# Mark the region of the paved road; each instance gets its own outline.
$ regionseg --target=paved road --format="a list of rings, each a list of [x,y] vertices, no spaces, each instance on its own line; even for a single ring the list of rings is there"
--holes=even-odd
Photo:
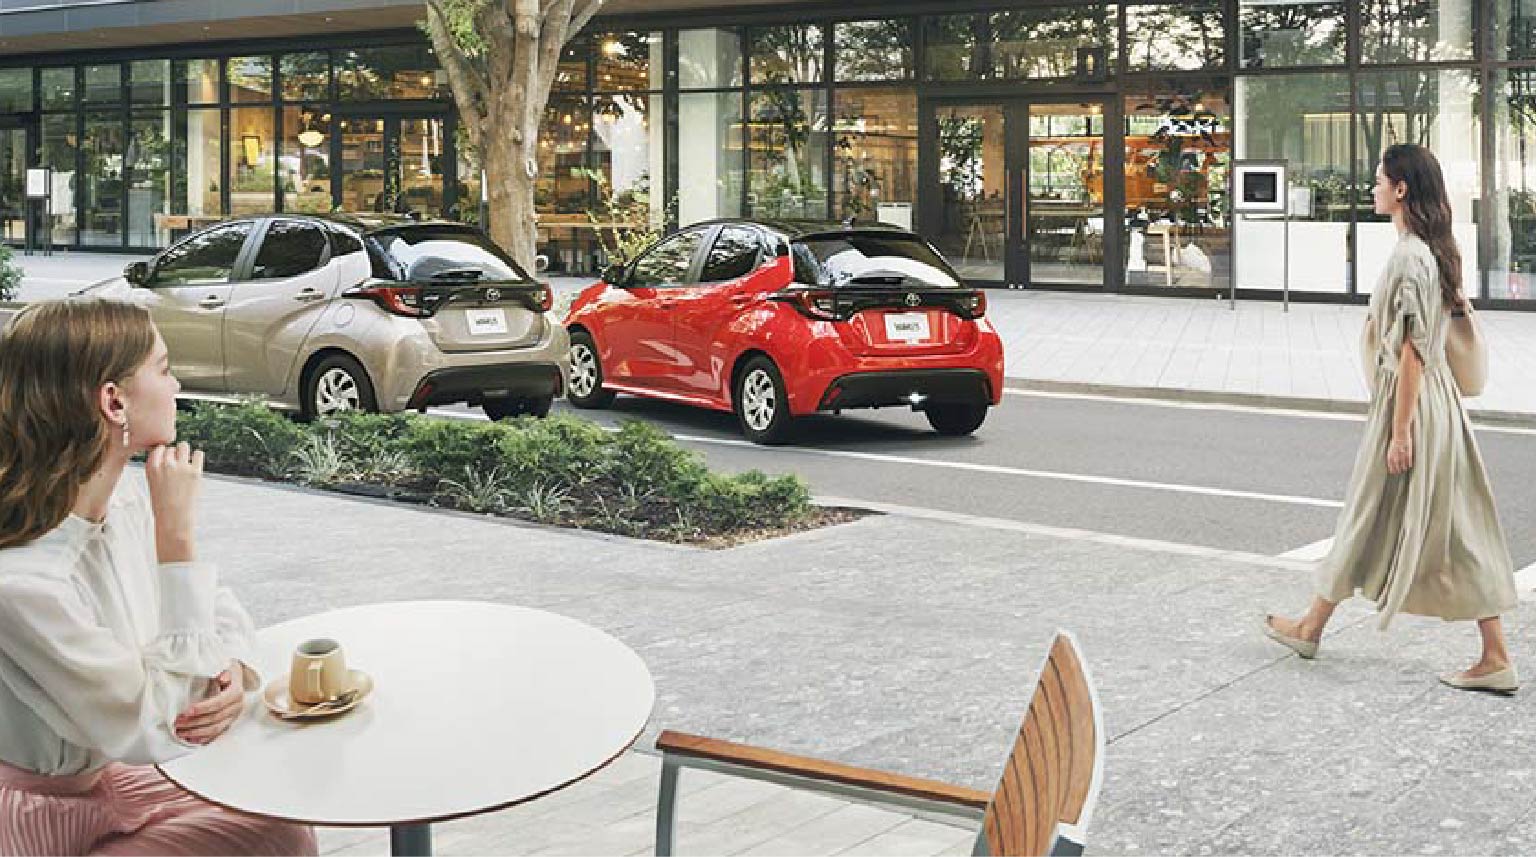
[[[610,410],[577,413],[611,424],[626,417],[656,423],[724,469],[799,473],[819,494],[1270,555],[1301,549],[1330,537],[1364,423],[1352,417],[1013,392],[973,438],[949,439],[933,435],[921,415],[901,410],[863,411],[806,420],[794,446],[759,448],[741,440],[732,416],[621,396]],[[1479,435],[1518,569],[1536,563],[1536,430],[1485,429]]]

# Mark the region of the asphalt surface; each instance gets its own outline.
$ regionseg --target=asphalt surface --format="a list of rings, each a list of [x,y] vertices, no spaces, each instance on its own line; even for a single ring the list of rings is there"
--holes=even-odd
[[[630,417],[656,424],[701,453],[718,469],[800,474],[817,494],[1270,555],[1285,554],[1331,537],[1364,425],[1360,418],[1160,403],[1011,393],[972,438],[942,438],[931,431],[922,415],[901,409],[852,412],[803,420],[792,445],[768,449],[742,441],[733,416],[621,395],[609,410],[576,412],[609,425]],[[1536,430],[1479,429],[1479,438],[1517,570],[1536,562]]]

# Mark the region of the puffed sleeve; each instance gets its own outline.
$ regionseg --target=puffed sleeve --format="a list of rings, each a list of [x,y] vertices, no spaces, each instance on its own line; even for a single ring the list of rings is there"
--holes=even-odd
[[[113,759],[132,764],[158,763],[180,756],[194,748],[174,736],[173,721],[186,704],[227,661],[221,650],[215,616],[216,582],[210,571],[191,564],[161,570],[161,632],[144,648],[127,645],[98,621],[86,597],[64,569],[13,570],[0,576],[0,648],[26,678],[12,689],[57,735],[78,746],[94,748]]]
[[[1412,342],[1421,360],[1428,353],[1432,321],[1429,311],[1437,302],[1430,293],[1435,286],[1434,274],[1423,259],[1416,255],[1403,254],[1394,260],[1395,270],[1391,285],[1392,293],[1389,304],[1391,324],[1385,338],[1395,349],[1407,342]]]

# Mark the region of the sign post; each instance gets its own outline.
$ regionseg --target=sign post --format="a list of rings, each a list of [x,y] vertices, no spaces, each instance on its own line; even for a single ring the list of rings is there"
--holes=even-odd
[[[35,215],[38,200],[43,200],[44,214],[43,223],[47,231],[47,240],[42,243],[44,255],[51,255],[52,246],[51,235],[51,197],[52,171],[50,167],[27,168],[25,186],[25,195],[27,202],[27,215],[31,228],[26,229],[26,255],[32,255],[34,247],[38,242]]]
[[[1289,229],[1290,191],[1287,179],[1288,162],[1284,160],[1235,160],[1232,168],[1234,221],[1233,228],[1233,259],[1231,283],[1231,307],[1236,310],[1237,264],[1236,244],[1238,220],[1248,214],[1280,214],[1283,220],[1282,283],[1284,310],[1289,311]]]

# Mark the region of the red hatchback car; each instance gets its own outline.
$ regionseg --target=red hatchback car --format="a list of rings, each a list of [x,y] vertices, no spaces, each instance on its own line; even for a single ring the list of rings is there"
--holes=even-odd
[[[923,412],[941,435],[966,435],[976,430],[1003,394],[1002,342],[986,318],[986,294],[966,287],[941,255],[917,234],[891,227],[776,223],[728,219],[695,225],[654,244],[627,266],[615,266],[579,295],[565,321],[571,340],[568,398],[578,408],[603,408],[620,392],[735,412],[748,439],[765,445],[785,440],[795,417],[850,409],[907,406]]]

